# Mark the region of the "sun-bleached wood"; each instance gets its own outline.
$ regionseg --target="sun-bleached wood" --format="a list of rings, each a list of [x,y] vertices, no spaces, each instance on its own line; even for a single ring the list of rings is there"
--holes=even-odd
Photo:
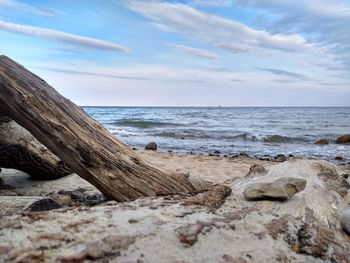
[[[77,174],[94,185],[104,194],[118,201],[126,201],[135,199],[140,197],[182,193],[194,194],[208,189],[211,185],[202,179],[186,174],[174,174],[159,169],[147,163],[135,152],[126,145],[117,139],[100,124],[85,113],[83,109],[62,96],[52,87],[43,80],[6,56],[0,56],[0,112],[14,120],[30,132],[38,140],[57,156]]]
[[[63,162],[43,145],[34,138],[34,136],[14,121],[9,118],[0,115],[0,168],[10,168],[20,170],[25,172],[33,178],[36,179],[43,180],[56,179],[71,174],[71,170],[65,166]]]

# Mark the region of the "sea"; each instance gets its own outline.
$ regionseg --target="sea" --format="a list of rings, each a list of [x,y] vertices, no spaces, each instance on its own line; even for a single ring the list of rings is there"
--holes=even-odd
[[[271,157],[281,154],[320,159],[333,160],[338,156],[344,158],[339,162],[350,163],[350,146],[336,144],[335,140],[341,135],[350,134],[350,107],[307,107],[303,108],[281,107],[83,107],[86,112],[103,125],[118,138],[133,148],[143,149],[148,142],[156,142],[160,151],[169,151],[181,153],[208,154],[216,151],[224,155],[232,156],[243,154],[258,158]],[[329,145],[316,145],[315,142],[321,139],[329,140]]]

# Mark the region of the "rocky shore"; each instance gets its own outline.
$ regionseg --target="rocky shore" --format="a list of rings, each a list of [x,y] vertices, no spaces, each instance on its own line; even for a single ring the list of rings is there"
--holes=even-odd
[[[240,156],[234,157],[212,156],[166,153],[147,151],[139,153],[145,160],[163,169],[178,173],[188,173],[212,182],[214,186],[211,190],[194,196],[178,195],[142,198],[135,201],[120,203],[106,199],[95,187],[73,174],[53,181],[34,181],[25,174],[14,170],[3,169],[1,173],[0,198],[0,261],[9,262],[189,262],[350,262],[349,208],[350,168],[347,164],[339,166],[323,160],[311,160],[289,157],[269,161]]]

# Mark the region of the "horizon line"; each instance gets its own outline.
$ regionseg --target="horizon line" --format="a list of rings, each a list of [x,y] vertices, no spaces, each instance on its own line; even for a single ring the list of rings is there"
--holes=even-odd
[[[127,105],[129,106],[117,105],[78,105],[81,107],[107,107],[114,108],[112,107],[119,108],[169,108],[350,108],[350,104],[349,106],[219,106],[175,106],[171,105],[167,106],[159,106],[155,105],[151,106],[150,105],[146,106],[140,105]]]

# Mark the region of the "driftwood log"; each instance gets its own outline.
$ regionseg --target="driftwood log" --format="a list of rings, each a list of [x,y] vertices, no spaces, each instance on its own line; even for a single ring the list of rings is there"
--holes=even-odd
[[[85,113],[84,110],[62,96],[43,80],[6,56],[0,56],[0,113],[10,117],[30,132],[39,141],[43,144],[81,177],[97,187],[104,194],[118,201],[127,201],[141,197],[180,193],[194,194],[208,189],[211,184],[201,179],[185,174],[174,174],[159,169],[147,163],[135,152],[125,144],[118,140],[100,124]]]
[[[68,175],[72,173],[68,167],[64,165],[62,161],[37,140],[26,130],[8,117],[0,115],[0,167],[5,168],[11,168],[23,171],[30,175],[33,179],[41,179],[45,180],[56,179]]]

